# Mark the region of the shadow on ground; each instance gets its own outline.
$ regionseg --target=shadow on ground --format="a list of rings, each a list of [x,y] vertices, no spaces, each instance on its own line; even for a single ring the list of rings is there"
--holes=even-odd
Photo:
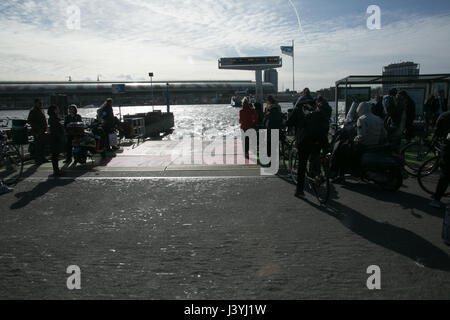
[[[402,255],[426,267],[446,271],[450,271],[450,258],[447,253],[420,236],[406,229],[388,224],[378,222],[366,216],[351,208],[333,200],[328,203],[327,207],[320,206],[310,201],[306,200],[307,203],[319,210],[335,218],[343,225],[354,233],[375,244]]]
[[[384,202],[392,203],[401,205],[405,209],[410,210],[412,215],[417,218],[422,217],[415,211],[420,211],[432,216],[439,218],[443,218],[444,214],[443,210],[438,210],[430,207],[428,204],[431,199],[411,193],[406,193],[404,187],[396,192],[389,192],[382,190],[373,184],[350,182],[347,181],[341,188],[352,191],[372,198]]]
[[[374,220],[349,207],[337,202],[339,198],[336,188],[331,184],[330,200],[325,207],[309,200],[298,200],[304,201],[319,210],[336,219],[343,225],[354,233],[375,244],[402,255],[426,267],[446,271],[450,271],[450,258],[447,253],[427,240],[412,232],[406,229],[385,223],[381,223]],[[427,199],[423,197],[409,193],[400,190],[396,192],[388,192],[381,190],[374,185],[366,183],[346,182],[341,188],[368,196],[381,201],[399,204],[405,209],[410,209],[414,217],[421,218],[414,210],[419,210],[433,216],[443,218],[443,212],[429,207]],[[279,178],[295,186],[290,176],[280,173]],[[307,186],[305,191],[314,195]],[[293,195],[296,190],[293,188]]]
[[[36,185],[32,190],[18,193],[14,196],[19,199],[9,207],[13,210],[21,209],[25,207],[35,200],[43,196],[49,192],[53,189],[59,187],[63,187],[68,185],[74,182],[78,178],[90,172],[99,166],[106,166],[112,160],[109,158],[107,159],[102,159],[101,161],[86,165],[82,167],[77,167],[65,165],[61,168],[64,170],[64,177],[60,178],[56,178],[50,177],[46,180]],[[30,177],[37,170],[38,166],[30,167],[24,175],[24,177]]]

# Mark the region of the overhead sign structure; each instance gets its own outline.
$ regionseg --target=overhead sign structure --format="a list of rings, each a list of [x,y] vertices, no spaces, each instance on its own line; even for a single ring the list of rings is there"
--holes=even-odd
[[[262,71],[263,70],[273,69],[282,67],[282,58],[278,56],[263,56],[261,57],[239,57],[223,58],[219,59],[218,63],[219,69],[232,70],[246,70],[255,71],[256,83],[256,98],[258,102],[263,102]]]
[[[268,56],[266,57],[244,57],[222,58],[219,61],[219,69],[249,70],[262,70],[269,69],[278,68],[282,67],[282,61],[281,57],[275,56]]]

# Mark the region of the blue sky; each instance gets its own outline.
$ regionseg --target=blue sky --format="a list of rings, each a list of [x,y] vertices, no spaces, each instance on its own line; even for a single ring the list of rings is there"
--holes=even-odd
[[[268,55],[280,55],[279,45],[288,45],[293,38],[296,42],[296,89],[306,86],[316,89],[332,86],[335,81],[350,74],[379,74],[383,66],[393,62],[410,60],[420,63],[422,73],[450,73],[450,1],[431,0],[425,1],[411,0],[375,1],[355,0],[176,0],[2,0],[0,7],[0,80],[65,80],[69,75],[75,80],[96,80],[99,74],[102,80],[146,80],[149,71],[155,72],[155,80],[172,80],[255,79],[251,72],[217,70],[217,59],[223,56]],[[369,5],[378,5],[381,10],[381,30],[369,30],[365,24],[368,17],[366,10]],[[290,57],[284,56],[284,67],[279,70],[280,90],[292,87],[292,65]],[[80,11],[80,29],[74,28],[73,11],[69,10],[75,5]]]

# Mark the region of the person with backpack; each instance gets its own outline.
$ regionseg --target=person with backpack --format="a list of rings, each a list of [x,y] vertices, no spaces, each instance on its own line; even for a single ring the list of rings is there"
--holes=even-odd
[[[320,153],[321,149],[326,147],[328,142],[329,119],[327,116],[327,112],[322,112],[315,104],[308,89],[306,88],[298,100],[294,110],[289,117],[286,123],[287,127],[296,127],[296,141],[299,152],[299,161],[297,183],[297,187],[295,196],[299,198],[304,198],[305,196],[304,190],[305,186],[306,170],[308,161],[312,155]]]

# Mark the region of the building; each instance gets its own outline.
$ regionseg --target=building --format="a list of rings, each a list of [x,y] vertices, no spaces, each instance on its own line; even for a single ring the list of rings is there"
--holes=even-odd
[[[274,92],[278,92],[278,71],[275,69],[264,70],[264,82],[273,84],[274,87],[276,91]]]
[[[393,81],[397,78],[394,76],[398,76],[398,83],[392,84],[387,84],[383,85],[383,94],[388,94],[391,89],[396,88],[398,89],[401,88],[416,87],[412,84],[401,84],[401,76],[419,76],[420,72],[420,65],[416,63],[412,62],[403,62],[401,63],[391,64],[383,68],[383,76],[393,76]]]

